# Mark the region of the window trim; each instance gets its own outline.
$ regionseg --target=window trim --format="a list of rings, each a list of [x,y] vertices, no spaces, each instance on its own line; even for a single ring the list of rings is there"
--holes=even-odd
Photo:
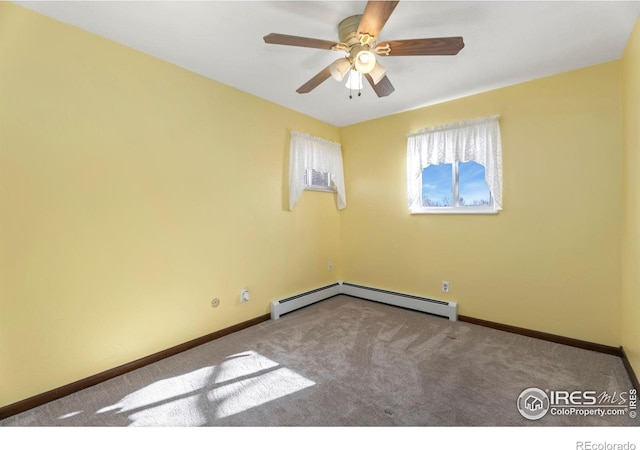
[[[455,215],[459,214],[480,215],[498,215],[499,211],[490,207],[468,207],[464,208],[460,207],[455,208],[453,207],[423,207],[423,208],[411,210],[410,212],[412,215],[433,214],[451,214]]]

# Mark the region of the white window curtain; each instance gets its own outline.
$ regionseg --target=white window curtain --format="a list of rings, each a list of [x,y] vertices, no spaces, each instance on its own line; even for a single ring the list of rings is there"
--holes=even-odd
[[[436,164],[473,161],[485,166],[485,179],[490,190],[496,210],[502,210],[502,154],[499,124],[499,115],[489,117],[481,118],[424,129],[408,136],[407,155],[408,207],[412,210],[420,208],[421,174],[425,167]]]
[[[320,138],[301,133],[296,131],[291,131],[290,154],[289,183],[289,209],[293,210],[294,205],[300,198],[305,187],[304,177],[307,170],[312,169],[317,171],[330,173],[337,193],[337,209],[344,209],[346,205],[346,198],[341,147],[339,143],[333,142]]]

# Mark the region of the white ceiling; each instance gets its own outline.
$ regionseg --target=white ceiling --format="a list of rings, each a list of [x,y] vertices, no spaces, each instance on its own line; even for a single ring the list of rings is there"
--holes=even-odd
[[[360,97],[348,98],[349,90],[331,78],[308,94],[297,94],[295,89],[341,55],[333,51],[264,44],[262,37],[271,32],[338,41],[337,26],[343,18],[364,12],[366,2],[360,1],[165,1],[124,2],[92,1],[16,2],[66,23],[71,24],[223,83],[337,126],[343,126],[561,72],[620,58],[640,10],[640,2],[516,1],[400,1],[377,41],[435,37],[462,36],[466,45],[457,56],[420,56],[386,57],[380,59],[396,91],[388,97],[378,98],[367,84]]]

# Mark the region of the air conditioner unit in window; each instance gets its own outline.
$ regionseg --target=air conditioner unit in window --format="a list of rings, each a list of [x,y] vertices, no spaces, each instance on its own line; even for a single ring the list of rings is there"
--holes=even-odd
[[[305,172],[305,189],[312,190],[335,191],[332,181],[331,173],[327,172],[323,172],[317,171],[313,169],[307,169]]]

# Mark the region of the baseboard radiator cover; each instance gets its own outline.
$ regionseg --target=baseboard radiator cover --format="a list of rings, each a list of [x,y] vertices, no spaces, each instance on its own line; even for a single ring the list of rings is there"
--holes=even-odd
[[[282,299],[272,301],[270,307],[271,319],[276,320],[282,315],[337,295],[342,294],[427,313],[447,318],[452,321],[457,321],[457,302],[437,300],[365,286],[340,281],[323,287]]]
[[[278,319],[282,315],[334,296],[341,294],[341,283],[337,282],[336,283],[283,299],[272,301],[270,309],[271,317],[272,320]]]
[[[378,302],[409,309],[420,311],[439,316],[445,317],[452,321],[457,321],[457,303],[448,301],[437,300],[406,294],[395,292],[343,282],[341,286],[343,294]]]

